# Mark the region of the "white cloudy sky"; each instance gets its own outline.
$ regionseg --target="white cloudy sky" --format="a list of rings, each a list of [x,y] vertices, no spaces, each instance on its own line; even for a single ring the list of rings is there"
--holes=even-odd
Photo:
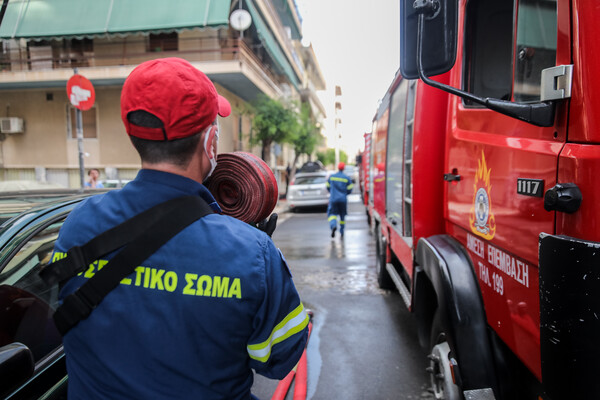
[[[327,91],[319,94],[327,111],[326,132],[329,147],[334,147],[334,89],[337,84],[342,88],[341,132],[342,136],[341,148],[348,154],[351,161],[358,150],[364,147],[363,133],[370,131],[378,100],[382,98],[393,79],[399,65],[399,0],[387,0],[352,1],[344,0],[296,0],[303,20],[302,28],[305,41],[311,42],[327,83]]]

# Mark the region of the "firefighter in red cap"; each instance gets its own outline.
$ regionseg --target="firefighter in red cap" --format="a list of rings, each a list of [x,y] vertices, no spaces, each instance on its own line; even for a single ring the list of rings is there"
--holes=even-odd
[[[72,250],[89,243],[111,229],[173,199],[190,198],[204,207],[206,213],[174,235],[117,284],[103,299],[65,333],[63,341],[69,378],[68,399],[227,399],[250,400],[254,371],[269,378],[282,379],[296,365],[306,345],[308,317],[293,282],[286,262],[267,234],[246,223],[222,214],[214,198],[202,183],[215,169],[219,128],[217,116],[226,117],[232,112],[229,102],[218,94],[212,82],[189,62],[178,58],[163,58],[142,63],[126,78],[121,95],[121,116],[130,139],[141,158],[142,168],[135,179],[123,188],[88,198],[71,212],[61,229],[53,258],[57,264],[71,258]],[[61,307],[96,277],[102,277],[126,247],[94,261],[81,273],[69,279],[60,291]],[[84,295],[75,312],[89,303]]]
[[[335,237],[335,233],[337,229],[337,221],[339,216],[340,232],[340,236],[344,238],[345,222],[345,217],[347,213],[347,195],[351,193],[353,186],[353,181],[344,173],[345,163],[341,161],[338,165],[338,172],[329,176],[327,183],[327,188],[330,193],[330,198],[328,208],[328,219],[331,231],[331,238]]]

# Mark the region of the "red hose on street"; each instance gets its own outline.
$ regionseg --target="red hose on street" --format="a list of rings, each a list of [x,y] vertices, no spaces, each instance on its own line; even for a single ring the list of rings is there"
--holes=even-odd
[[[296,373],[297,365],[293,370],[289,372],[287,376],[279,382],[273,395],[271,400],[284,400],[288,392],[292,382],[294,379]]]
[[[247,223],[257,223],[269,217],[278,202],[278,187],[274,174],[264,161],[251,153],[241,152],[234,152],[230,153],[222,153],[217,156],[217,166],[210,178],[203,183],[212,194],[225,215],[231,216]]]
[[[307,348],[306,346],[298,363],[293,370],[289,372],[287,376],[279,382],[273,395],[270,400],[285,400],[286,397],[293,380],[296,378],[294,386],[294,395],[293,400],[305,400],[307,392]],[[308,327],[308,332],[307,347],[308,345],[308,338],[309,340],[312,329],[312,322],[309,322]]]
[[[296,377],[296,381],[294,387],[294,393],[293,400],[306,400],[307,392],[307,348],[305,348],[297,366]],[[309,322],[308,329],[309,327],[309,338],[312,328],[312,322]]]

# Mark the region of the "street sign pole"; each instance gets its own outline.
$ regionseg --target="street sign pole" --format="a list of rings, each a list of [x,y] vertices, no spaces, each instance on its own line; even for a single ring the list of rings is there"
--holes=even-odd
[[[83,189],[85,184],[84,182],[85,176],[84,159],[83,138],[83,134],[82,111],[78,108],[76,108],[76,131],[78,146],[79,169],[80,181],[80,188]],[[78,73],[78,68],[74,68],[74,74],[77,75]]]
[[[80,186],[83,191],[85,184],[84,152],[83,145],[83,133],[82,110],[88,110],[93,106],[95,99],[95,92],[93,86],[90,81],[78,74],[78,68],[74,68],[74,74],[67,83],[67,92],[70,102],[76,109],[76,133],[78,145],[79,170],[80,178]]]
[[[85,173],[84,164],[84,156],[83,141],[82,112],[80,109],[76,109],[76,129],[78,145],[79,159],[80,184],[80,186],[83,190],[84,186],[84,177]]]

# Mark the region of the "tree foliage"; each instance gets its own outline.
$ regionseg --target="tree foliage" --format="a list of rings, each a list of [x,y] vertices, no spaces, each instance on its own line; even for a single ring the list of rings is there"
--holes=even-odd
[[[261,95],[253,102],[249,111],[253,115],[252,122],[252,144],[260,144],[262,148],[262,159],[268,162],[270,159],[271,144],[275,143],[289,143],[293,138],[298,128],[298,121],[297,114],[289,105],[285,105],[280,101]]]
[[[295,170],[299,157],[304,154],[310,156],[314,151],[317,145],[321,143],[323,139],[320,133],[320,131],[313,119],[309,104],[303,103],[299,114],[297,115],[298,119],[297,129],[292,136],[291,143],[294,147],[295,155],[292,165],[293,165],[292,174],[293,176],[295,174]]]
[[[335,149],[329,148],[324,152],[317,152],[317,159],[323,163],[323,165],[327,165],[334,166],[336,169],[335,162]],[[348,157],[346,153],[342,150],[340,150],[339,155],[339,161],[342,162],[347,163]]]

